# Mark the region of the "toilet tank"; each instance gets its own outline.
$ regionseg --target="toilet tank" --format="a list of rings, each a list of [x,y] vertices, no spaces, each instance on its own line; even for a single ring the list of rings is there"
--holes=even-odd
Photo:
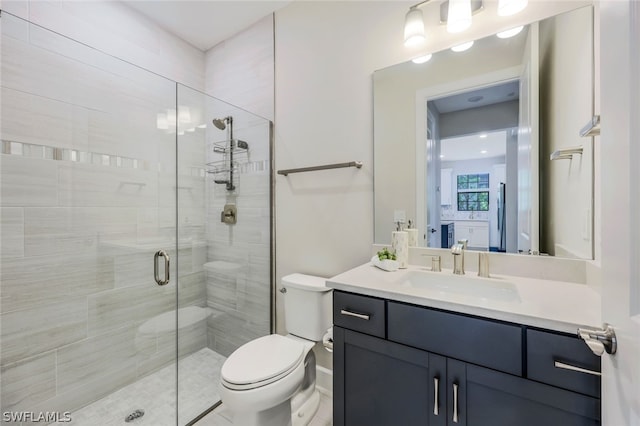
[[[282,287],[286,289],[284,296],[285,318],[285,325],[288,333],[313,341],[321,341],[324,334],[332,324],[332,295],[331,288],[326,287],[325,278],[303,274],[296,273],[282,277]]]

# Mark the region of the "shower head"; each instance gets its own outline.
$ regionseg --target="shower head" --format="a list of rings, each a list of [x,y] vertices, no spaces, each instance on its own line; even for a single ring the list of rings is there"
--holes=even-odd
[[[220,119],[216,118],[212,120],[212,122],[218,129],[223,130],[226,128],[226,119]]]
[[[231,116],[227,116],[227,117],[221,119],[219,118],[215,118],[211,121],[218,129],[223,130],[226,128],[226,125],[232,123],[232,119],[233,120]]]

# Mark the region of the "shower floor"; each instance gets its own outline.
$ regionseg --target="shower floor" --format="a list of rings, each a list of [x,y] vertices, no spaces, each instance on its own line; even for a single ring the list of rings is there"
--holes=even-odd
[[[73,425],[82,426],[108,426],[123,425],[172,426],[176,424],[175,415],[176,410],[175,391],[175,364],[172,364],[72,413],[70,422],[53,424],[57,426]],[[219,400],[218,386],[220,369],[226,358],[208,348],[204,348],[178,361],[179,381],[179,425],[185,425]],[[125,423],[124,418],[138,409],[144,410],[145,415],[129,423]]]

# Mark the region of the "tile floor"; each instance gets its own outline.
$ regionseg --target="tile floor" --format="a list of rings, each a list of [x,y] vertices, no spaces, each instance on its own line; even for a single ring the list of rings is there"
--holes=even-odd
[[[54,426],[114,426],[118,425],[145,426],[175,426],[175,365],[170,365],[154,373],[72,413],[72,421],[68,423],[55,423]],[[178,366],[180,378],[179,387],[179,406],[180,415],[178,425],[184,425],[208,408],[219,399],[217,387],[219,382],[219,371],[226,358],[207,348],[205,348],[180,360]],[[320,406],[309,426],[333,426],[332,399],[330,395],[321,392]],[[232,426],[229,412],[222,405],[197,422],[195,426]],[[131,422],[125,423],[125,417],[137,409],[144,409],[145,415]],[[168,387],[170,391],[158,392]]]
[[[114,426],[118,425],[147,426],[172,426],[176,424],[175,411],[176,404],[175,389],[176,366],[172,364],[121,389],[71,414],[72,421],[68,423],[56,423],[55,426]],[[179,378],[179,424],[183,426],[219,400],[218,390],[219,372],[223,363],[226,358],[208,348],[204,348],[180,360],[178,364]],[[137,409],[144,409],[145,415],[129,423],[124,422],[125,417]]]
[[[308,426],[333,426],[333,409],[331,396],[321,393],[320,405],[316,414]],[[212,412],[197,422],[195,426],[232,426],[230,414],[225,408],[223,404]]]

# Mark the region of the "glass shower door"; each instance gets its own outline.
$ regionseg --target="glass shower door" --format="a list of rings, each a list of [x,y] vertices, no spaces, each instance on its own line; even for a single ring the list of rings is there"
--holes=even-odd
[[[177,187],[178,205],[178,280],[179,284],[178,347],[178,402],[179,424],[186,423],[219,401],[220,369],[227,356],[244,343],[271,332],[272,275],[271,130],[270,121],[190,88],[178,84],[178,159]]]
[[[2,11],[1,44],[1,200],[0,369],[0,410],[6,424],[69,420],[78,425],[113,425],[143,416],[146,424],[175,425],[177,421],[176,368],[177,353],[176,312],[177,295],[176,164],[176,124],[179,120],[175,83]],[[171,257],[171,274],[166,285],[157,285],[154,275],[154,254],[162,248]],[[166,280],[164,259],[158,258],[158,280]]]

